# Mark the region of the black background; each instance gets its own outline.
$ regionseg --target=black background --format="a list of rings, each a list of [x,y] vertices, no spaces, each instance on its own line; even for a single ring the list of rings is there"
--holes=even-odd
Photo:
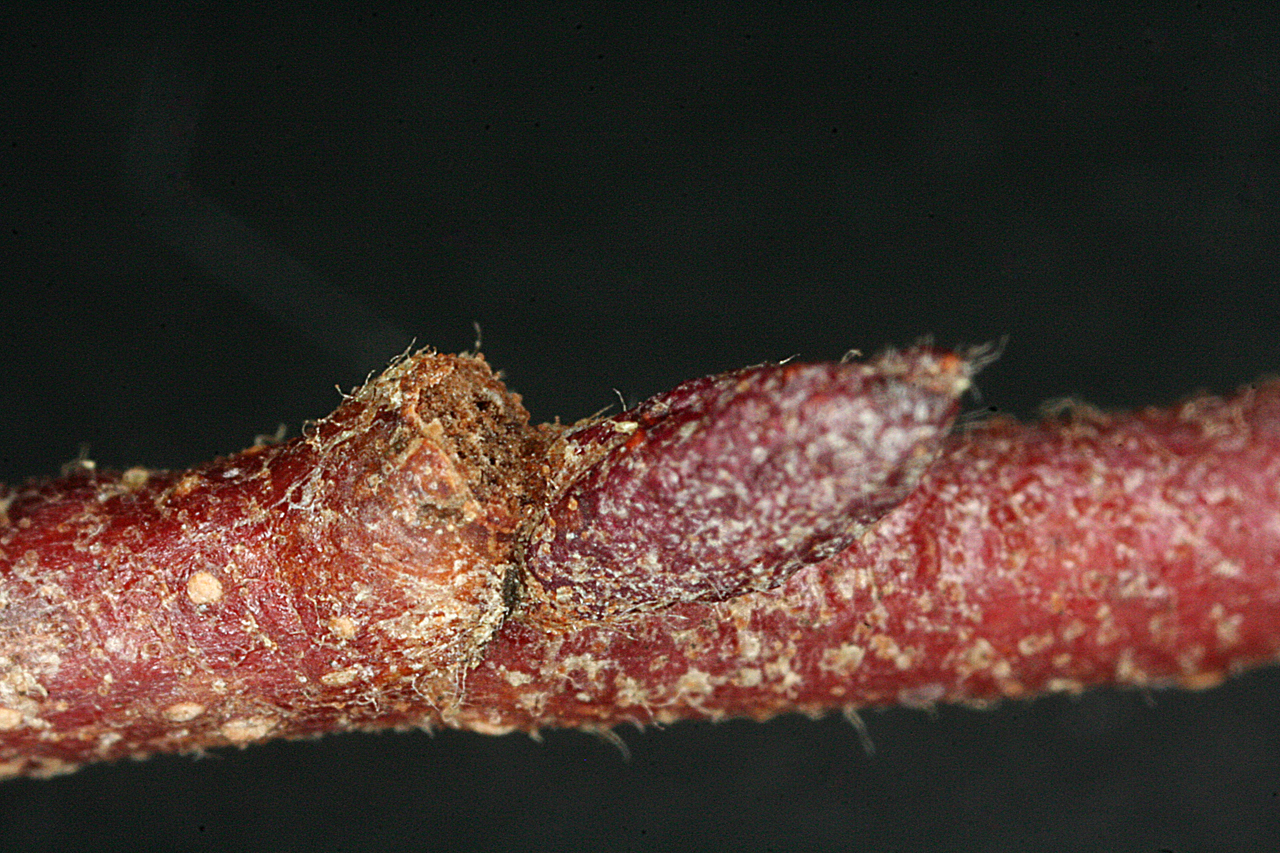
[[[85,446],[100,466],[186,466],[331,410],[338,396],[413,340],[455,352],[472,346],[479,323],[485,351],[539,420],[583,417],[623,396],[632,402],[691,376],[794,355],[814,361],[931,336],[947,346],[1009,337],[1004,357],[981,376],[982,406],[1030,417],[1042,399],[1074,394],[1109,408],[1169,402],[1199,387],[1223,392],[1280,367],[1275,345],[1280,309],[1280,18],[1242,8],[1127,11],[849,11],[844,4],[663,11],[557,4],[522,12],[366,5],[270,15],[216,2],[118,11],[6,11],[0,19],[0,244],[5,272],[0,317],[0,480],[53,472]],[[631,756],[590,735],[549,731],[543,742],[457,733],[357,736],[93,768],[53,781],[0,784],[0,850],[84,849],[1141,850],[1273,849],[1280,833],[1280,676],[1264,670],[1205,694],[1105,692],[976,710],[868,712],[874,757],[841,718],[620,730]]]

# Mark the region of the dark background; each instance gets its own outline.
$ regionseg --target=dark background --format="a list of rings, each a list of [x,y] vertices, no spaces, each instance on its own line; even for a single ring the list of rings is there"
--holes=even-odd
[[[1004,357],[981,376],[982,406],[1030,417],[1041,400],[1071,393],[1110,408],[1169,402],[1199,387],[1223,392],[1280,367],[1275,345],[1280,309],[1280,18],[1243,8],[1128,11],[850,11],[842,4],[658,12],[560,3],[521,13],[373,4],[269,15],[215,2],[93,13],[55,9],[0,12],[0,251],[5,273],[0,311],[0,481],[53,472],[85,447],[100,466],[186,466],[331,410],[339,395],[410,343],[465,350],[481,325],[485,350],[538,419],[585,417],[622,395],[632,402],[691,376],[793,355],[816,360],[931,336],[947,346],[1009,337]],[[54,781],[0,784],[0,850],[104,849],[1137,850],[1273,850],[1280,831],[1280,675],[1264,670],[1205,694],[1105,692],[976,710],[868,712],[874,757],[841,718],[620,730],[632,757],[587,734],[548,732],[543,742],[457,733],[357,736],[93,768]]]

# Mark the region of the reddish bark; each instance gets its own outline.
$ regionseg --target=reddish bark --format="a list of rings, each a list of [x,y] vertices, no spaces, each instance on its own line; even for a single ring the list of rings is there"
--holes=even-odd
[[[1200,396],[1174,409],[1111,417],[1077,406],[1036,427],[998,419],[946,437],[972,360],[917,349],[864,364],[766,366],[690,383],[609,420],[570,428],[529,426],[525,412],[478,358],[420,355],[399,362],[290,444],[252,449],[186,473],[84,472],[0,494],[0,773],[50,775],[89,761],[359,728],[448,725],[487,731],[747,716],[891,703],[980,702],[1102,683],[1212,685],[1228,673],[1274,658],[1280,638],[1280,382],[1245,390],[1230,400]]]
[[[284,445],[260,446],[184,473],[80,473],[57,481],[33,483],[4,495],[0,561],[0,760],[6,773],[54,773],[90,760],[298,735],[376,724],[408,724],[457,701],[463,677],[507,610],[515,533],[528,508],[540,504],[542,484],[538,464],[552,431],[529,428],[526,413],[479,359],[422,356],[404,360],[351,396],[335,413]]]
[[[1113,417],[1077,406],[1036,427],[998,418],[955,435],[908,499],[840,555],[794,575],[784,586],[715,604],[684,604],[616,628],[546,634],[519,622],[507,623],[468,680],[469,701],[457,724],[497,731],[508,727],[663,722],[684,718],[766,717],[789,710],[817,714],[839,707],[960,701],[979,704],[1049,691],[1076,692],[1095,684],[1212,687],[1229,674],[1273,660],[1280,650],[1280,381],[1244,390],[1232,399],[1196,397],[1175,408]]]

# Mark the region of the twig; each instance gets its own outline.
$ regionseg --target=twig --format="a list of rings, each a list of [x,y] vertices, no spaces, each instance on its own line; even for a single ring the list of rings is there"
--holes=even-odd
[[[290,443],[257,447],[184,473],[80,471],[0,493],[0,755],[5,775],[54,775],[90,761],[356,729],[447,725],[487,732],[565,725],[604,729],[618,724],[848,709],[886,703],[982,702],[1104,683],[1214,685],[1226,674],[1274,658],[1280,635],[1280,383],[1261,384],[1228,400],[1199,396],[1173,409],[1110,417],[1077,405],[1034,427],[999,419],[948,434],[977,358],[918,349],[852,364],[763,366],[691,382],[612,418],[569,427],[528,425],[527,413],[478,357],[419,354],[400,361]]]

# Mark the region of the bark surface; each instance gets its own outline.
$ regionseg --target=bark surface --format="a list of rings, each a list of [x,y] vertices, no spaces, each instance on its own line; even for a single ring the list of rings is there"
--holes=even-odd
[[[1257,384],[1228,399],[1200,396],[1171,409],[1110,416],[1077,405],[1035,426],[998,419],[949,432],[977,358],[917,349],[844,365],[768,365],[691,382],[614,417],[570,427],[529,425],[526,411],[478,357],[419,354],[397,362],[292,442],[245,451],[186,472],[80,472],[0,492],[0,775],[52,775],[91,761],[368,728],[447,725],[487,732],[807,712],[893,703],[982,702],[1109,683],[1206,687],[1243,668],[1273,660],[1280,649],[1280,383]]]

